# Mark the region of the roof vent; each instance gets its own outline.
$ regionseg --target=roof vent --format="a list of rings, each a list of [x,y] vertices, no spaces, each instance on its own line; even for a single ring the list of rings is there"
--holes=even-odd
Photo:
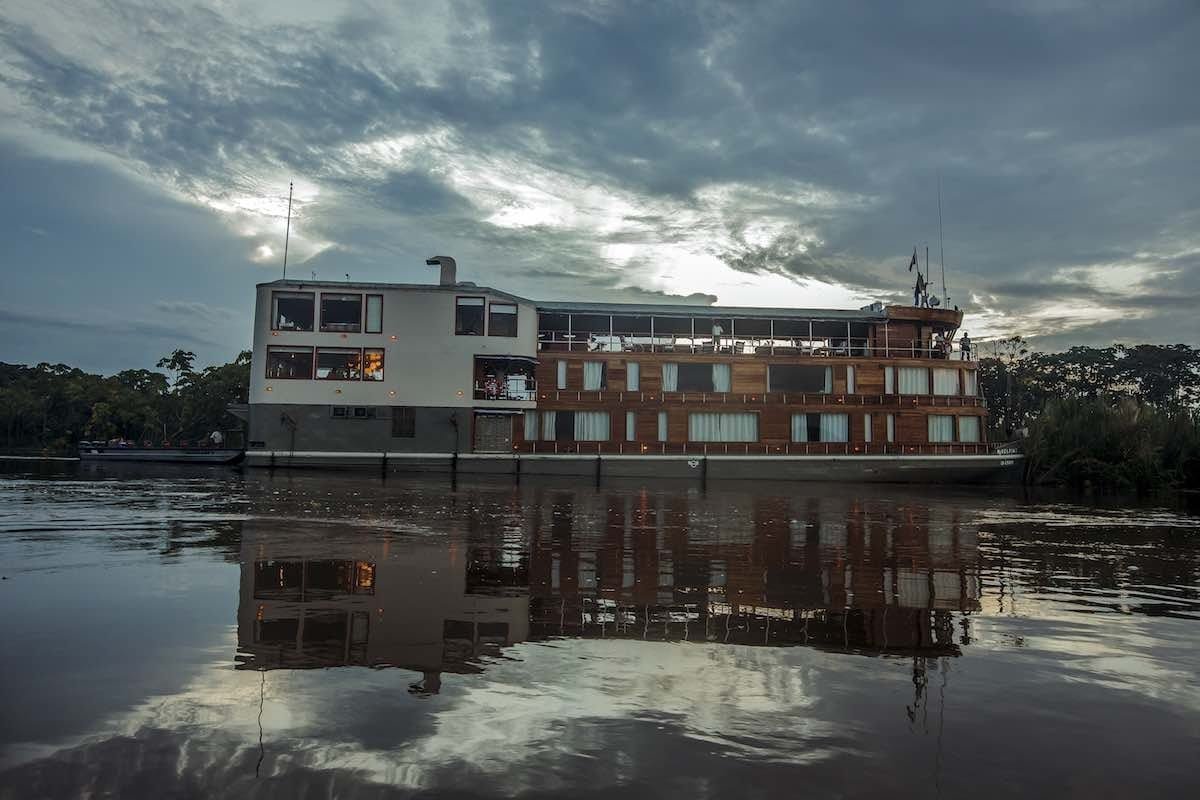
[[[439,285],[446,286],[451,286],[456,284],[456,262],[454,258],[446,256],[435,256],[426,259],[426,265],[431,266],[440,266],[440,274]]]

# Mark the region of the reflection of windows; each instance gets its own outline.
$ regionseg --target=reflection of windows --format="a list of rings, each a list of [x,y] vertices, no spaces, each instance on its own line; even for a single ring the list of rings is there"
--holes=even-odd
[[[366,348],[363,352],[363,381],[384,381],[384,348]]]
[[[321,323],[320,330],[330,332],[360,332],[361,328],[362,308],[362,295],[356,294],[331,294],[321,293]]]
[[[366,295],[365,333],[382,333],[383,295]]]
[[[832,393],[832,367],[826,366],[792,365],[770,365],[768,369],[769,392],[828,393]]]
[[[294,617],[289,619],[265,619],[257,622],[255,641],[262,644],[295,645],[299,629],[299,619]]]
[[[298,561],[280,561],[269,560],[254,562],[254,598],[259,599],[298,600],[302,597],[303,574],[303,563]]]
[[[489,307],[488,334],[493,336],[516,337],[518,332],[518,308],[516,304],[502,303],[492,303]]]
[[[456,312],[455,331],[456,335],[484,335],[484,310],[485,302],[483,298],[471,297],[458,297],[456,301]]]
[[[313,331],[315,295],[311,293],[301,293],[273,292],[272,297],[272,330]]]
[[[357,349],[327,348],[318,348],[316,352],[316,378],[324,380],[359,380],[361,376],[361,351]]]
[[[267,356],[266,379],[311,379],[313,372],[313,347],[268,347]]]
[[[394,407],[392,413],[392,437],[397,438],[415,438],[415,408],[409,407]]]

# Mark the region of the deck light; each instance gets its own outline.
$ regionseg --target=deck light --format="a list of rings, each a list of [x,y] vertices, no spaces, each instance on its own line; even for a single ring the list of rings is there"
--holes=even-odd
[[[460,389],[456,392],[456,396],[459,398],[463,398],[464,396],[464,391]]]
[[[388,394],[390,398],[391,397],[395,397],[396,395],[396,391],[394,390],[389,390]]]
[[[335,389],[335,393],[340,395],[341,393],[342,395],[342,389],[338,388],[340,389]]]
[[[391,341],[397,341],[398,337],[396,335],[392,335],[389,337]]]
[[[273,391],[272,387],[270,386],[266,386],[265,389],[265,391],[269,392]]]

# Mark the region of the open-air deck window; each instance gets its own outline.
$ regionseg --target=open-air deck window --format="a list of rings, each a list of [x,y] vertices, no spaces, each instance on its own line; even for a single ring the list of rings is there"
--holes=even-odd
[[[481,297],[457,297],[456,302],[455,335],[466,335],[483,336],[485,332],[485,300]]]
[[[324,332],[352,332],[357,333],[361,331],[362,315],[362,294],[337,294],[321,293],[321,323],[320,330]]]
[[[266,379],[311,379],[313,375],[313,347],[268,347],[267,354]]]
[[[311,293],[283,292],[272,292],[272,330],[313,331],[315,295]]]
[[[768,369],[769,392],[832,393],[832,366],[795,365],[770,365]]]
[[[383,348],[366,348],[363,352],[363,381],[384,381],[384,356],[385,352]]]
[[[357,349],[335,348],[318,348],[316,352],[316,378],[322,380],[338,380],[343,381],[360,380],[362,372],[361,368],[362,352]]]
[[[758,414],[750,412],[740,412],[738,413],[693,413],[688,415],[688,440],[692,442],[758,442]]]
[[[801,443],[810,442],[839,442],[843,443],[849,441],[848,430],[848,413],[829,413],[821,414],[792,414],[792,441]]]
[[[514,337],[518,336],[518,308],[516,304],[506,303],[491,303],[489,307],[488,332],[490,336]]]
[[[365,333],[382,333],[383,295],[366,295]]]

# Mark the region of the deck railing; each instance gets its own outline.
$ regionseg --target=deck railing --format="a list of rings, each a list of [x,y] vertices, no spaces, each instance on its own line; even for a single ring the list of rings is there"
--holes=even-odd
[[[475,381],[473,393],[476,400],[535,401],[538,397],[536,382],[533,378],[524,378],[520,380],[512,379],[502,382],[498,381],[492,382],[485,379],[479,379]]]
[[[770,339],[720,336],[696,337],[684,335],[649,335],[628,333],[596,334],[574,334],[555,331],[538,331],[538,349],[544,352],[555,352],[720,354],[736,356],[799,356],[803,357],[916,358],[970,360],[971,353],[964,358],[962,350],[942,343],[908,339],[850,338],[813,339],[792,337]]]
[[[847,394],[806,393],[792,392],[745,393],[685,392],[657,392],[602,390],[581,391],[575,390],[544,390],[535,394],[538,402],[556,402],[589,403],[593,402],[642,403],[661,405],[668,403],[707,405],[735,404],[741,406],[750,404],[814,406],[879,407],[903,408],[908,407],[940,407],[953,408],[970,407],[987,408],[984,397],[956,395]]]
[[[758,443],[709,443],[697,442],[681,443],[622,441],[538,441],[523,441],[513,445],[514,452],[530,454],[555,455],[622,455],[749,456],[812,455],[1016,455],[1012,445],[988,442],[921,444],[824,442]]]

